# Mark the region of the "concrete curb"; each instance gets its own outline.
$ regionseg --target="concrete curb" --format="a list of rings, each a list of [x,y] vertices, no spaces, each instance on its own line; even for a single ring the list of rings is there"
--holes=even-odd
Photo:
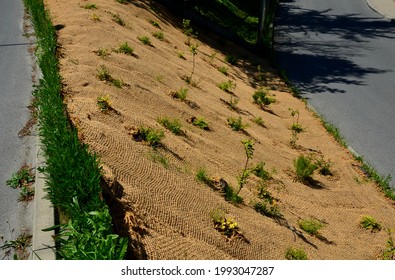
[[[33,236],[32,247],[33,253],[32,260],[56,260],[55,251],[55,243],[52,236],[55,234],[54,230],[45,232],[41,230],[54,226],[54,210],[50,202],[46,197],[45,184],[45,180],[37,170],[38,167],[44,165],[45,161],[42,155],[40,137],[37,135],[36,164],[35,199],[34,198]]]
[[[391,12],[389,12],[385,11],[385,5],[379,5],[375,2],[378,0],[366,0],[367,4],[372,10],[381,15],[386,19],[387,19],[391,22],[395,22],[395,8],[391,9]],[[382,6],[384,7],[381,7]]]

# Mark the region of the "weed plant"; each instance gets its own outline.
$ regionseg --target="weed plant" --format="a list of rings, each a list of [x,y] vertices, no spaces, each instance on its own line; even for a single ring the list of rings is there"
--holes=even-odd
[[[178,57],[184,60],[186,60],[186,59],[183,52],[178,52]]]
[[[112,18],[114,22],[115,22],[119,25],[125,27],[123,26],[127,26],[126,25],[125,21],[121,18],[119,14],[113,14],[113,18]]]
[[[154,150],[150,155],[151,160],[154,160],[152,161],[157,162],[163,165],[166,169],[169,168],[169,162],[167,158],[158,151],[156,150]]]
[[[232,65],[237,65],[238,59],[236,56],[229,54],[228,53],[225,57],[225,61],[231,64]]]
[[[89,3],[85,5],[84,8],[87,9],[97,9],[97,5],[92,3]]]
[[[238,131],[244,131],[248,126],[247,124],[243,124],[242,122],[242,118],[241,117],[235,118],[231,117],[227,119],[228,125],[233,129],[231,130]]]
[[[123,4],[127,4],[130,3],[131,0],[116,0],[116,2]]]
[[[222,82],[217,85],[220,89],[226,92],[232,92],[236,87],[236,83],[231,80],[226,81]]]
[[[329,160],[325,160],[323,156],[320,157],[322,158],[317,159],[315,163],[318,167],[318,173],[324,176],[332,176],[334,175],[332,169],[331,171],[331,166],[333,165],[331,161]]]
[[[281,218],[282,216],[277,205],[276,206],[275,202],[272,204],[266,201],[262,201],[254,204],[253,208],[258,212],[263,215],[270,218]]]
[[[157,22],[153,20],[149,20],[149,23],[153,26],[157,28],[161,29],[161,28],[158,22]]]
[[[256,176],[266,181],[272,179],[272,176],[270,172],[266,170],[265,169],[265,163],[263,162],[259,162],[256,166],[251,169],[251,172]]]
[[[360,222],[361,227],[367,230],[371,230],[372,232],[376,232],[381,230],[382,228],[381,224],[374,219],[373,217],[369,216],[363,216]]]
[[[95,13],[94,12],[91,16],[91,20],[95,21],[96,22],[100,22],[101,20],[99,16]]]
[[[140,127],[138,131],[144,141],[148,142],[148,143],[150,146],[155,148],[161,145],[161,141],[164,137],[165,136],[163,131],[145,127]]]
[[[312,181],[312,176],[314,172],[318,167],[317,165],[313,163],[311,159],[302,155],[301,155],[296,159],[294,160],[294,164],[296,176],[297,180],[304,183],[308,183]]]
[[[116,52],[125,54],[130,55],[132,56],[134,52],[134,51],[133,47],[129,46],[130,45],[126,42],[122,44],[121,44]]]
[[[201,129],[205,130],[209,130],[209,126],[208,124],[203,117],[198,117],[194,119],[192,123],[195,126],[199,127]]]
[[[258,116],[260,117],[256,117],[252,119],[253,122],[258,125],[263,127],[267,127],[265,125],[264,119],[263,121],[262,117]]]
[[[188,19],[183,19],[182,26],[183,24],[183,28],[182,31],[187,37],[186,45],[190,46],[191,44],[191,39],[195,37],[196,37],[197,33],[194,31],[190,25],[191,21]]]
[[[13,255],[13,259],[16,260],[27,260],[30,254],[28,251],[32,244],[32,235],[26,233],[22,233],[14,240],[5,241],[5,243],[1,246],[0,247],[1,250],[9,250],[14,252]]]
[[[388,229],[387,228],[388,234],[389,236],[387,241],[387,245],[383,253],[383,260],[395,260],[395,245],[391,234],[392,230]]]
[[[97,99],[97,104],[101,112],[106,112],[111,109],[111,103],[110,96],[108,95],[99,95]]]
[[[174,92],[171,93],[171,96],[176,99],[179,99],[181,101],[185,101],[187,97],[188,91],[188,89],[186,88],[180,88],[178,91]]]
[[[152,46],[151,42],[149,37],[145,36],[139,36],[137,37],[139,41],[143,43],[145,45]]]
[[[214,224],[214,228],[220,232],[227,237],[228,240],[232,240],[240,235],[242,235],[240,231],[239,227],[237,223],[233,218],[225,217],[225,214],[221,211],[217,211],[211,214]]]
[[[181,122],[177,119],[169,119],[168,117],[164,117],[162,118],[158,118],[157,121],[163,126],[169,130],[174,134],[179,135],[183,134]]]
[[[12,174],[10,179],[6,181],[7,185],[14,189],[19,188],[25,187],[29,185],[34,182],[35,178],[34,179],[34,175],[31,170],[32,169],[27,166],[23,166],[18,172]]]
[[[153,32],[152,35],[154,37],[160,40],[161,41],[165,40],[164,39],[164,33],[160,31],[155,31],[157,32]]]
[[[268,90],[262,88],[262,89],[256,91],[253,95],[253,102],[258,105],[262,107],[263,106],[267,106],[275,102],[275,99],[273,98],[268,96]]]
[[[224,66],[220,66],[219,68],[218,66],[218,71],[225,75],[226,76],[228,76],[228,68]]]
[[[234,111],[237,111],[238,109],[237,105],[239,101],[239,100],[240,99],[236,98],[231,97],[228,103],[229,110],[230,109]]]
[[[241,174],[238,178],[239,189],[237,193],[238,194],[239,194],[241,190],[247,182],[248,179],[251,174],[251,169],[248,168],[248,166],[249,160],[253,158],[254,148],[254,143],[250,140],[242,140],[242,144],[243,144],[246,157],[246,161],[244,167],[244,168]]]
[[[22,186],[20,191],[18,201],[29,201],[33,199],[34,198],[35,190],[30,186]]]
[[[315,235],[315,236],[319,235],[319,231],[323,226],[323,224],[319,221],[315,219],[311,218],[313,219],[303,219],[298,221],[298,224],[301,229],[311,235]]]
[[[226,185],[223,190],[225,199],[227,201],[229,201],[236,204],[239,204],[243,202],[243,199],[233,190],[232,186],[228,185]]]
[[[205,168],[201,168],[197,171],[196,175],[196,179],[201,182],[209,186],[211,186],[212,185],[212,181],[208,175],[207,174],[207,170],[206,172]]]
[[[99,57],[103,58],[103,59],[108,57],[110,53],[109,52],[108,48],[100,47],[102,48],[99,48],[96,52],[96,53]]]
[[[296,248],[294,247],[289,247],[286,252],[285,257],[287,260],[308,260],[307,254],[305,253],[303,249]]]
[[[197,54],[198,46],[198,44],[189,44],[189,49],[193,57],[193,66],[191,74],[187,79],[186,77],[186,82],[189,84],[193,83],[192,82],[192,77],[194,73],[195,69],[195,58]]]

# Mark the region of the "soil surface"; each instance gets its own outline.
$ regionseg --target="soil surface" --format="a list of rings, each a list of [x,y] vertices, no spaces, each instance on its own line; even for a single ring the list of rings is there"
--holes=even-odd
[[[395,228],[395,203],[387,199],[374,184],[368,181],[350,152],[338,144],[323,128],[321,122],[302,102],[294,97],[269,66],[267,61],[206,31],[197,29],[198,36],[190,41],[198,45],[195,70],[192,79],[197,85],[188,85],[184,79],[192,74],[193,56],[186,44],[187,38],[182,32],[182,19],[176,18],[160,5],[146,1],[132,1],[126,4],[105,0],[86,1],[74,0],[67,1],[47,0],[46,3],[58,33],[61,76],[64,84],[64,95],[68,112],[82,142],[88,144],[92,151],[98,154],[103,165],[108,191],[113,197],[110,202],[119,232],[129,235],[134,257],[150,259],[284,259],[286,250],[290,247],[302,248],[310,259],[379,259],[389,238],[385,228]],[[250,138],[254,143],[254,154],[248,166],[263,162],[273,178],[262,182],[252,174],[240,194],[244,203],[236,205],[225,200],[220,188],[227,183],[238,191],[238,177],[244,168],[246,157],[242,141]],[[308,155],[331,162],[332,176],[324,176],[315,171],[312,182],[303,183],[295,179],[294,160],[301,155]],[[273,219],[256,212],[253,206],[259,200],[259,185],[274,197],[282,218]],[[220,212],[236,221],[241,234],[230,239],[216,229],[212,215]],[[154,149],[134,135],[140,126],[162,129],[165,134],[162,145]],[[252,94],[262,85],[276,101],[264,109],[253,103]],[[309,235],[299,227],[298,220],[315,218],[324,225],[317,236]],[[290,108],[299,112],[299,122],[304,129],[293,148],[290,144],[292,119]],[[162,126],[157,120],[164,117],[181,121],[183,133],[177,136]],[[384,228],[374,233],[359,226],[361,218],[366,215],[374,217]],[[243,131],[233,131],[227,122],[228,117],[239,118],[249,126]],[[219,182],[210,186],[196,180],[196,172],[203,167],[212,181]],[[202,130],[189,122],[195,117],[204,117],[210,130]],[[102,111],[97,104],[98,96],[108,96],[111,103],[108,111]],[[237,85],[231,92],[222,91],[217,85],[230,79]],[[102,82],[97,76],[103,64],[113,78]],[[186,102],[175,98],[171,94],[182,88],[188,89]],[[133,49],[133,55],[127,55],[116,50],[126,41]],[[238,58],[236,66],[227,63],[225,58],[228,53]],[[152,45],[145,45],[139,40],[139,36],[147,36]],[[259,116],[264,120],[265,126],[258,125],[251,120]],[[118,78],[123,84],[121,88],[115,87],[111,82]],[[154,37],[152,32],[163,32],[163,40]],[[85,4],[96,3],[96,9],[86,9]],[[227,77],[217,67],[227,67]],[[235,111],[228,106],[238,99]],[[107,49],[108,55],[98,55],[100,50]],[[261,80],[257,65],[261,66]]]

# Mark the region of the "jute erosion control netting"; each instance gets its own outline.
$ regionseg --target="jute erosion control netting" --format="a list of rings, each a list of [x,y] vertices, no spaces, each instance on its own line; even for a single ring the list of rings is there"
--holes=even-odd
[[[384,228],[395,228],[395,208],[373,184],[365,180],[351,154],[334,141],[304,104],[292,96],[263,59],[202,30],[198,30],[198,38],[191,38],[192,44],[198,44],[195,69],[192,79],[196,86],[188,85],[184,79],[190,75],[193,68],[193,55],[186,43],[187,37],[182,32],[182,19],[175,18],[158,4],[148,1],[131,1],[125,5],[114,1],[96,0],[96,9],[87,9],[87,1],[71,1],[49,0],[46,3],[58,32],[61,72],[63,79],[65,100],[70,118],[79,132],[79,138],[98,154],[105,173],[104,177],[115,196],[113,215],[118,217],[117,228],[127,232],[136,257],[152,259],[284,259],[286,250],[290,247],[302,248],[310,259],[379,259],[385,247],[388,235]],[[241,174],[246,160],[243,139],[252,139],[255,148],[251,166],[263,161],[273,178],[265,182],[265,188],[275,199],[282,217],[274,220],[255,211],[253,205],[259,201],[259,179],[253,174],[239,194],[243,199],[243,203],[236,205],[226,201],[220,188],[226,183],[238,190],[237,176]],[[315,184],[304,184],[295,180],[293,161],[301,154],[332,161],[333,176],[314,175]],[[162,129],[165,134],[162,145],[154,149],[135,134],[140,126]],[[229,239],[215,225],[212,217],[219,213],[237,222],[238,234]],[[270,90],[269,96],[277,101],[264,109],[253,103],[252,95],[261,85]],[[301,124],[305,129],[298,137],[295,147],[290,146],[292,118],[289,108],[298,110]],[[318,236],[309,235],[298,226],[298,220],[316,218],[323,226]],[[363,215],[374,216],[382,225],[384,229],[376,233],[363,229],[359,224]],[[156,120],[165,117],[181,121],[183,132],[178,136],[165,128]],[[249,125],[244,132],[232,130],[227,121],[229,117],[242,118],[242,122]],[[195,179],[195,174],[203,166],[213,182],[211,187]],[[203,116],[211,130],[205,131],[191,124],[191,119]],[[231,80],[237,86],[228,92],[220,89],[217,84]],[[175,98],[171,94],[183,88],[188,89],[185,102]],[[119,47],[126,42],[133,48],[133,56],[120,52]],[[110,100],[109,107],[104,112],[97,102],[100,96]],[[112,78],[103,81],[97,76],[105,68]],[[238,58],[236,65],[229,64],[225,58],[229,53]],[[265,126],[258,125],[251,120],[260,116],[265,122]],[[146,45],[140,41],[141,36],[147,36],[152,44]],[[227,77],[217,69],[221,66],[227,68]],[[153,36],[153,32],[163,32],[163,39]],[[114,79],[121,83],[120,87],[113,86]],[[236,102],[236,109],[228,105]],[[262,66],[258,73],[257,64]]]

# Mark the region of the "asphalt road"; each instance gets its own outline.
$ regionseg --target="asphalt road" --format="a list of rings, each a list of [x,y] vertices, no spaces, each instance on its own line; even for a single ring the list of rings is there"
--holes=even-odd
[[[328,121],[338,127],[349,145],[369,163],[375,167],[380,174],[393,176],[392,186],[395,182],[395,44],[395,24],[391,23],[369,8],[365,0],[288,0],[281,1],[275,25],[275,47],[277,51],[277,61],[282,69],[286,70],[288,78],[302,93],[310,105]]]
[[[31,231],[32,227],[33,203],[18,202],[19,195],[19,191],[6,186],[6,181],[10,178],[12,173],[16,172],[24,163],[33,165],[35,158],[35,136],[29,136],[22,138],[18,138],[18,133],[25,125],[29,118],[29,111],[27,107],[31,103],[32,81],[32,58],[28,51],[29,43],[28,39],[23,36],[23,20],[24,12],[22,0],[0,0],[0,195],[0,247],[6,241],[15,240],[24,230]],[[0,250],[0,259],[4,259],[12,258],[12,256],[6,256],[4,250]]]

